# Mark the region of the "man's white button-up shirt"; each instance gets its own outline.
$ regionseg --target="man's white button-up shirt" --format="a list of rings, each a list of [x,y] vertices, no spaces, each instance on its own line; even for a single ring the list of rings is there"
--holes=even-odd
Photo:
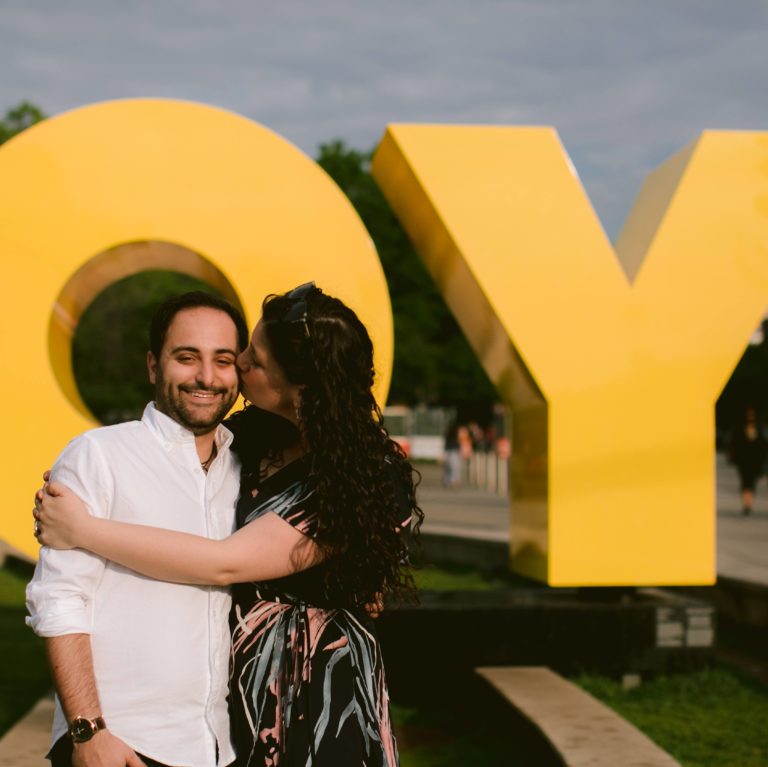
[[[44,638],[82,632],[91,636],[95,676],[104,716],[110,730],[137,751],[162,763],[192,767],[211,767],[216,764],[227,765],[234,759],[226,702],[229,648],[228,615],[231,601],[226,588],[175,584],[152,580],[81,550],[56,551],[44,547],[27,593],[28,623]],[[149,404],[141,420],[92,430],[76,438],[65,448],[53,467],[53,477],[78,493],[95,516],[187,532],[219,540],[232,532],[239,485],[239,465],[228,449],[233,435],[221,425],[216,434],[218,454],[207,474],[201,468],[193,434]],[[53,731],[54,742],[67,731],[67,723],[57,700]]]

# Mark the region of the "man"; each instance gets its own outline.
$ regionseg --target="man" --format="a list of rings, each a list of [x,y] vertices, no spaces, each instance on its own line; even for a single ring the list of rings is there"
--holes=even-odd
[[[228,627],[229,597],[226,589],[165,583],[148,579],[83,551],[54,551],[44,547],[27,593],[29,624],[45,641],[58,697],[53,730],[52,767],[108,767],[168,765],[211,767],[234,761],[226,704],[229,643]],[[129,522],[170,528],[220,539],[232,533],[239,482],[238,465],[228,449],[233,435],[220,424],[236,399],[238,388],[236,356],[248,343],[248,331],[240,314],[229,304],[209,294],[197,292],[169,299],[157,312],[150,327],[149,376],[155,387],[155,402],[148,405],[141,420],[85,432],[67,446],[53,467],[52,478],[65,484],[83,498],[94,515]]]

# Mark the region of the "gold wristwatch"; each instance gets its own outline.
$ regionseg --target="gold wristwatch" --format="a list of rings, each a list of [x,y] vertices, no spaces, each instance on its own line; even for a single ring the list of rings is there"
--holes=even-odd
[[[89,741],[98,731],[106,728],[106,724],[103,718],[100,716],[93,719],[78,716],[73,719],[69,726],[68,733],[74,743],[83,743]]]

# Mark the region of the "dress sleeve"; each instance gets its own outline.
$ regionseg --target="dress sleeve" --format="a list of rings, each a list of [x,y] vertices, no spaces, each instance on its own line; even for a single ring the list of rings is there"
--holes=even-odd
[[[303,534],[311,538],[317,538],[318,521],[314,490],[309,481],[303,480],[291,485],[278,495],[270,499],[268,510],[276,514]]]

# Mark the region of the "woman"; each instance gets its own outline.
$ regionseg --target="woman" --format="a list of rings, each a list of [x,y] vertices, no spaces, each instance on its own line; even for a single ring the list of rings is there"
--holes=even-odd
[[[729,447],[729,459],[736,467],[739,473],[742,504],[742,514],[747,517],[752,511],[756,483],[763,473],[766,457],[768,453],[768,443],[762,433],[754,408],[748,407],[745,413],[743,422],[734,430]]]
[[[309,283],[281,296],[267,297],[249,346],[238,359],[243,396],[253,404],[229,420],[243,465],[236,533],[222,541],[90,517],[76,495],[52,484],[40,510],[41,542],[57,548],[81,547],[152,577],[186,583],[233,584],[231,704],[233,735],[240,765],[384,765],[392,767],[398,763],[380,652],[364,608],[384,594],[407,597],[415,590],[407,568],[404,530],[413,520],[418,528],[424,516],[416,504],[411,468],[398,446],[387,436],[371,390],[374,376],[372,344],[364,326],[348,307]],[[292,422],[289,438],[264,450],[262,410]]]

